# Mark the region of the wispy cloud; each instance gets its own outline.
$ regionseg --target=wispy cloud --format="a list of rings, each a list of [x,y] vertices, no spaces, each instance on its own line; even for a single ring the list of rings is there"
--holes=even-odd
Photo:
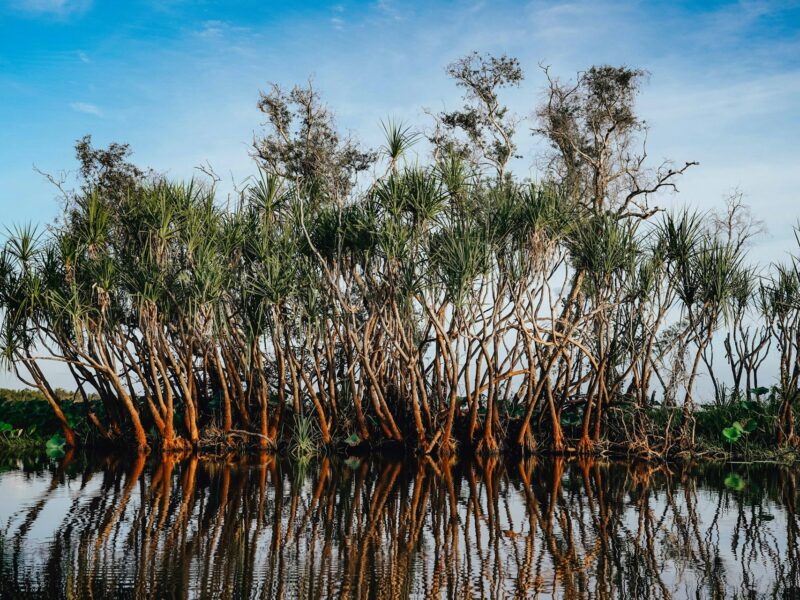
[[[39,15],[63,18],[76,14],[83,13],[91,7],[92,0],[12,0],[11,5],[16,10],[33,15]]]
[[[73,102],[68,106],[74,111],[95,116],[102,117],[103,113],[99,107],[95,105],[90,103],[80,102]]]
[[[391,0],[378,0],[375,5],[379,12],[396,21],[400,21],[404,19],[404,16]]]
[[[250,33],[250,28],[238,25],[229,21],[216,19],[212,19],[201,22],[199,29],[195,32],[196,36],[207,41],[214,40],[219,40],[226,36],[239,36]]]

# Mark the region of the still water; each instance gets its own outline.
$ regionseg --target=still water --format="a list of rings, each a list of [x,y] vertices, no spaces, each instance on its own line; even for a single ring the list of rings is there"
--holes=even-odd
[[[554,459],[510,463],[497,460],[444,463],[379,460],[319,460],[309,464],[295,464],[267,456],[238,461],[68,456],[58,462],[0,460],[0,598],[736,598],[800,598],[800,522],[797,513],[799,471],[768,465],[711,465],[686,467]]]

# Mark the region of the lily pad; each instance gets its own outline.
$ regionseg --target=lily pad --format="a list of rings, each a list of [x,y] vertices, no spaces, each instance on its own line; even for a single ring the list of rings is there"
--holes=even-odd
[[[357,433],[354,433],[344,440],[347,445],[352,446],[350,447],[359,445],[362,441],[360,437],[359,437]]]
[[[742,429],[733,426],[722,429],[722,434],[726,441],[730,443],[734,443],[741,437],[742,433]]]
[[[352,470],[356,470],[361,464],[361,459],[356,457],[350,457],[344,461],[345,465]]]
[[[45,447],[46,454],[51,458],[59,458],[64,455],[66,440],[61,434],[56,434],[47,440]]]
[[[740,491],[744,489],[746,485],[746,481],[742,477],[735,473],[731,473],[725,478],[724,483],[726,487],[735,491]]]

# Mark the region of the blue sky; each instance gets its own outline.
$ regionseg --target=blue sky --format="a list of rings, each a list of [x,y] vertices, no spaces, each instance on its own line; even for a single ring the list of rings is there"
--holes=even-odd
[[[522,116],[529,115],[541,96],[544,78],[537,65],[544,62],[563,78],[596,63],[624,64],[645,68],[652,74],[640,100],[640,110],[651,126],[648,149],[653,159],[698,160],[701,164],[681,181],[679,196],[665,199],[661,204],[687,203],[703,208],[719,206],[724,195],[738,187],[770,230],[752,252],[758,261],[779,260],[790,247],[791,226],[800,215],[800,2],[787,2],[487,2],[343,1],[298,3],[186,1],[0,0],[0,223],[48,222],[58,215],[55,191],[32,167],[54,173],[75,168],[72,144],[87,132],[99,143],[130,142],[137,162],[177,177],[191,177],[196,166],[207,161],[226,179],[222,192],[252,173],[248,147],[262,120],[256,108],[257,93],[272,81],[287,85],[312,77],[343,125],[374,146],[380,143],[380,119],[390,116],[428,125],[424,110],[456,105],[460,94],[444,75],[444,65],[472,49],[518,56],[528,74],[523,86],[508,95],[509,104]],[[516,166],[517,173],[536,175],[535,154],[543,148],[527,131],[527,123],[517,141],[529,159]]]

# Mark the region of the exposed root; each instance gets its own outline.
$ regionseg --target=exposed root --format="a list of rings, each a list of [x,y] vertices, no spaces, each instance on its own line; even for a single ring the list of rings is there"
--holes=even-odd
[[[531,455],[536,453],[538,446],[538,442],[529,427],[525,433],[524,437],[520,445],[523,454],[527,455]]]
[[[438,451],[439,458],[449,458],[455,455],[458,448],[458,443],[456,439],[452,436],[448,439],[442,438]]]
[[[191,444],[184,438],[180,436],[176,436],[162,441],[161,448],[162,452],[173,453],[171,452],[180,453],[192,450]]]
[[[488,436],[484,435],[478,445],[476,449],[476,454],[491,455],[496,455],[500,453],[500,448],[495,439],[494,436]]]
[[[263,451],[274,452],[277,450],[277,444],[275,440],[267,436],[257,433],[244,430],[233,429],[227,432],[216,427],[207,427],[203,432],[203,437],[198,444],[200,448],[212,450],[216,452],[244,452],[249,448],[256,447]]]
[[[586,456],[591,455],[595,453],[595,448],[596,444],[587,436],[582,436],[578,443],[576,447],[576,451],[579,455]]]

